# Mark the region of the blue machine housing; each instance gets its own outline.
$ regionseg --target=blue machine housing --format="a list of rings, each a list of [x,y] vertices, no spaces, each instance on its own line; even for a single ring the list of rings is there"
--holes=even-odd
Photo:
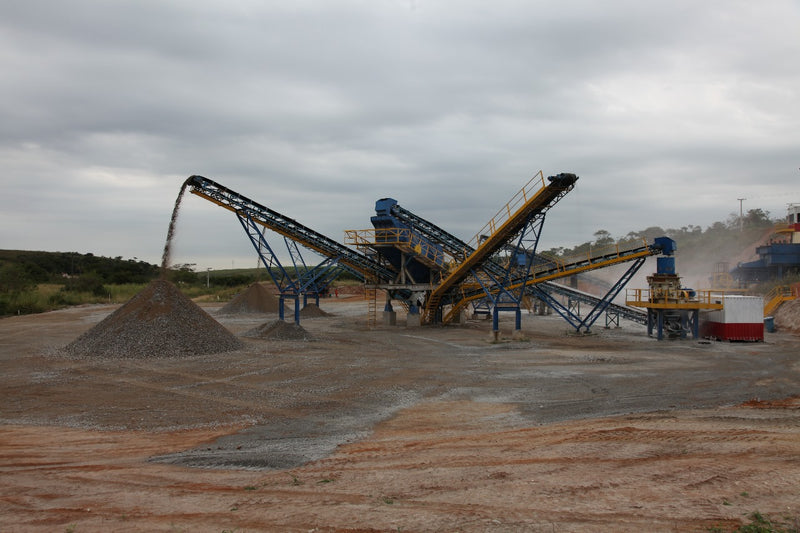
[[[398,238],[415,251],[416,256],[406,256],[405,270],[418,282],[429,282],[431,271],[430,263],[444,269],[444,256],[442,244],[433,243],[414,230],[414,228],[392,215],[392,209],[398,202],[391,198],[383,198],[376,201],[375,207],[376,215],[370,219],[375,229],[387,229],[395,230],[382,236],[380,232],[376,232],[376,242],[379,246],[381,255],[387,260],[399,271],[403,268],[403,251],[396,246]],[[426,258],[428,264],[421,262],[418,257]],[[380,242],[387,242],[386,246],[380,246]]]
[[[660,248],[662,255],[670,256],[674,254],[677,250],[677,243],[672,239],[665,236],[654,238],[654,246]]]
[[[668,274],[672,275],[676,274],[675,261],[675,256],[670,256],[666,257],[657,257],[657,274]]]
[[[741,281],[749,282],[773,279],[780,279],[791,272],[800,271],[800,243],[777,243],[757,247],[756,251],[760,257],[756,261],[741,263],[731,271],[732,275]]]

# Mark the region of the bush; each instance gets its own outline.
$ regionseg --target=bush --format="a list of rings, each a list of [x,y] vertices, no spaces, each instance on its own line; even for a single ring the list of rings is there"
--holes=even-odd
[[[66,292],[86,292],[99,297],[105,296],[107,292],[102,282],[101,278],[96,274],[91,273],[67,279],[65,284],[62,290]]]

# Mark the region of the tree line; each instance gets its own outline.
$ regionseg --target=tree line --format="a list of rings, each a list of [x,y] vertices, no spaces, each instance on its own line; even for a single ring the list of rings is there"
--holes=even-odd
[[[652,226],[639,231],[632,231],[616,239],[608,230],[600,229],[593,233],[594,240],[585,242],[573,247],[556,247],[543,251],[547,255],[566,258],[585,254],[594,249],[618,244],[622,246],[645,242],[651,245],[656,237],[667,236],[676,241],[680,250],[693,251],[700,248],[711,249],[726,249],[728,244],[733,245],[738,242],[758,234],[782,221],[781,219],[771,220],[769,212],[758,208],[748,210],[742,217],[732,212],[725,221],[718,221],[705,228],[691,224],[677,228],[664,228],[657,226]]]

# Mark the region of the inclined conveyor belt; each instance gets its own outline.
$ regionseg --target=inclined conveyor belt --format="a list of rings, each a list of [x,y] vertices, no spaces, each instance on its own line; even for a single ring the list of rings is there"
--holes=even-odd
[[[556,283],[550,282],[544,282],[536,285],[536,287],[550,294],[557,294],[568,297],[573,300],[588,304],[594,307],[602,302],[602,298],[596,296],[591,294]],[[647,313],[639,309],[613,303],[609,303],[606,308],[606,312],[612,312],[617,314],[624,319],[642,324],[647,324]]]
[[[192,193],[236,213],[252,218],[255,222],[300,244],[324,256],[337,260],[339,264],[365,277],[387,282],[395,278],[395,273],[371,258],[315,231],[220,184],[202,176],[193,175],[185,181]]]
[[[480,235],[479,243],[472,252],[463,259],[433,290],[426,304],[424,321],[430,324],[445,294],[467,278],[475,268],[483,266],[491,259],[492,255],[503,247],[528,224],[531,219],[537,215],[542,215],[568,192],[572,189],[578,178],[575,174],[562,174],[548,178],[550,183],[529,194],[524,188],[521,192],[523,201],[521,206],[514,212],[510,213],[510,203],[506,208],[508,217],[501,221],[492,220],[486,227],[488,233]]]
[[[555,266],[536,269],[527,277],[511,280],[506,288],[512,290],[520,287],[543,283],[567,277],[591,270],[607,267],[613,265],[644,258],[661,253],[661,245],[657,244],[646,245],[625,250],[617,250],[613,253],[603,254],[582,258],[576,261]],[[453,303],[453,307],[444,321],[448,322],[448,317],[452,316],[470,302],[485,296],[485,290],[479,286],[471,288],[463,288],[460,295]]]
[[[397,204],[390,209],[392,214],[429,239],[441,244],[447,253],[455,257],[461,254],[463,258],[474,251],[467,243],[439,227]],[[535,285],[540,289],[551,294],[557,294],[592,306],[596,306],[603,301],[602,298],[558,283],[548,282],[543,282]],[[638,309],[612,303],[606,305],[608,311],[615,313],[627,320],[643,324],[647,324],[647,313]],[[505,273],[505,268],[497,263],[487,262],[482,266],[499,278]],[[541,259],[541,263],[552,263],[552,261],[542,256],[536,256]]]

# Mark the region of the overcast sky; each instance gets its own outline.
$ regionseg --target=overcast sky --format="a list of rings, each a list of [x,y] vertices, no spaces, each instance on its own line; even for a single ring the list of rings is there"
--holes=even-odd
[[[68,1],[6,0],[0,3],[0,155],[3,188],[0,198],[0,248],[90,253],[159,262],[173,204],[183,180],[200,173],[342,243],[345,229],[369,228],[375,200],[387,197],[467,240],[541,168],[546,176],[566,171],[580,175],[576,188],[548,213],[539,247],[570,246],[590,240],[599,228],[617,237],[652,226],[679,228],[691,224],[706,227],[740,209],[760,208],[783,217],[788,202],[800,203],[800,2],[795,0],[643,1],[380,0],[256,1]],[[193,195],[186,195],[179,220],[172,261],[204,268],[255,267],[255,252],[233,214]]]

